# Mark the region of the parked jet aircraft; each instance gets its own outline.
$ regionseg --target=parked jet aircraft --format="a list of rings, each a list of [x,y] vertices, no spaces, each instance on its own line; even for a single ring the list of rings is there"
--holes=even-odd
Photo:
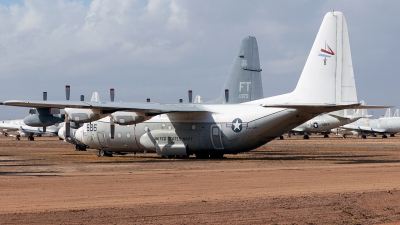
[[[0,121],[0,128],[5,136],[13,136],[15,135],[9,133],[12,132],[17,132],[19,133],[15,136],[17,140],[20,140],[21,135],[22,136],[28,136],[28,140],[34,140],[34,135],[41,135],[46,134],[53,135],[57,135],[59,128],[59,126],[51,125],[53,126],[48,126],[45,131],[41,128],[28,126],[24,123],[22,119],[17,119],[19,120],[6,120]]]
[[[364,108],[352,99],[346,99],[335,91],[338,80],[342,79],[342,75],[352,64],[346,23],[342,12],[331,12],[326,14],[297,85],[294,91],[290,93],[238,104],[229,104],[229,91],[225,91],[224,104],[162,103],[81,102],[65,101],[27,101],[13,100],[4,102],[4,105],[27,107],[42,107],[65,108],[66,116],[66,136],[69,136],[70,122],[85,123],[75,134],[78,140],[101,151],[124,152],[131,152],[152,150],[163,156],[176,155],[187,155],[194,154],[198,157],[220,157],[224,154],[233,154],[254,149],[274,139],[289,130],[322,113],[351,108]],[[259,68],[253,68],[246,63],[247,55],[240,56],[242,69],[251,73],[259,73]],[[115,133],[115,124],[125,125],[119,131]],[[247,86],[238,87],[239,93]]]

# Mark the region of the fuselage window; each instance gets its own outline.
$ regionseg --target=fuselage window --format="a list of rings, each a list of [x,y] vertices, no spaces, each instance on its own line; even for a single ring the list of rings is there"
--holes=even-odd
[[[195,130],[196,126],[197,125],[192,125],[192,130]]]
[[[218,136],[219,134],[219,128],[215,127],[214,127],[212,131],[212,133],[214,136]]]
[[[121,133],[118,133],[118,138],[121,138]]]
[[[131,134],[129,133],[127,133],[126,137],[127,135],[127,138],[130,138]]]

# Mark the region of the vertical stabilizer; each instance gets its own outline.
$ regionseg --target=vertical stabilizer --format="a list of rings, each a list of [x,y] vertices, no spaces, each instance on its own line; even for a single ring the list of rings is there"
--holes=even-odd
[[[93,92],[91,99],[92,102],[100,102],[100,98],[98,92]]]
[[[391,117],[391,108],[387,108],[386,113],[385,111],[384,117]]]
[[[217,103],[225,103],[225,90],[228,89],[229,91],[229,103],[239,103],[251,101],[261,99],[263,98],[263,94],[260,65],[258,47],[256,37],[248,36],[243,38],[238,52],[236,56],[227,80],[223,88],[220,97],[216,100],[212,102]]]
[[[357,103],[357,96],[351,56],[347,25],[343,13],[333,11],[326,14],[324,18],[310,53],[307,60],[296,88],[293,93],[294,102],[303,103],[313,103],[344,104]]]
[[[393,116],[394,117],[400,117],[400,112],[398,108],[397,108],[394,113]]]

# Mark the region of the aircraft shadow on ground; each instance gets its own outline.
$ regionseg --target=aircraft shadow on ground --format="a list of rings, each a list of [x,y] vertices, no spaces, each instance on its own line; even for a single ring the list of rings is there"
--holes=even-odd
[[[27,171],[22,171],[20,172],[0,172],[0,177],[3,176],[34,176],[38,177],[49,176],[57,176],[59,175],[55,174],[54,175],[55,171],[39,171],[35,172]]]

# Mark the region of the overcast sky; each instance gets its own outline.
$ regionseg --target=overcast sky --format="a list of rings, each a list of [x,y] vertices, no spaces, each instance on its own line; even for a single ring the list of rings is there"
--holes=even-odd
[[[333,9],[344,13],[348,25],[353,64],[359,100],[365,100],[367,104],[400,106],[399,94],[400,80],[399,74],[400,30],[400,1],[337,1],[315,1],[299,0],[293,1],[195,0],[84,0],[67,0],[47,1],[43,0],[11,1],[0,0],[0,57],[1,101],[16,99],[42,99],[42,91],[47,91],[49,100],[65,100],[64,86],[71,85],[71,100],[78,100],[81,93],[89,100],[93,91],[99,92],[101,100],[109,100],[109,88],[115,88],[117,101],[145,101],[147,97],[156,102],[177,102],[180,97],[187,101],[187,91],[191,89],[205,100],[210,100],[219,96],[243,36],[256,36],[259,48],[265,97],[291,92],[296,85],[324,15]],[[24,108],[0,106],[0,119],[16,119],[25,117],[29,110]],[[385,110],[370,110],[375,118]]]

